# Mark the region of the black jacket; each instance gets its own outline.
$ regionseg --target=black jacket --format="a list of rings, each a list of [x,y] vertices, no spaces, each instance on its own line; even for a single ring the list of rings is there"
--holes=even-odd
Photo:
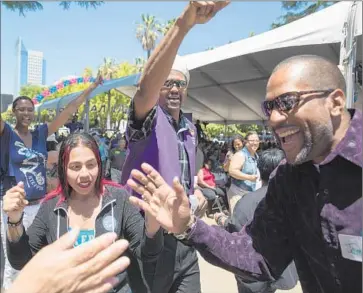
[[[102,200],[102,207],[100,212],[96,219],[95,228],[95,235],[96,237],[108,232],[114,232],[119,235],[119,239],[125,239],[129,241],[129,248],[126,254],[130,259],[131,263],[127,270],[119,276],[123,281],[114,289],[118,291],[129,284],[133,293],[137,293],[150,292],[155,272],[156,264],[159,255],[163,248],[163,236],[161,230],[157,233],[153,239],[147,238],[144,232],[144,221],[139,211],[130,204],[128,200],[128,193],[123,189],[107,185]],[[10,264],[17,270],[21,270],[32,257],[36,253],[45,246],[54,242],[68,230],[68,208],[67,201],[58,204],[59,196],[58,196],[41,204],[40,208],[32,224],[22,236],[18,242],[14,243],[7,241],[7,253]]]
[[[267,191],[267,186],[264,186],[259,189],[253,192],[248,193],[239,200],[235,206],[234,211],[232,216],[225,221],[224,225],[225,229],[231,233],[238,232],[247,224],[252,221],[256,209],[261,200],[265,198]],[[268,290],[279,289],[288,290],[293,288],[297,285],[298,277],[294,262],[291,262],[281,275],[276,281],[266,282],[260,282],[248,283],[241,278],[236,275],[237,282],[239,283],[239,287],[245,288],[245,287],[249,288],[250,292],[267,292]]]

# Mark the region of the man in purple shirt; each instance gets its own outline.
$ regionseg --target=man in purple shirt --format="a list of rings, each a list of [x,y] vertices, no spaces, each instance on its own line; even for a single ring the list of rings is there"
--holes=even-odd
[[[152,210],[154,215],[165,229],[193,245],[208,262],[226,269],[247,280],[265,281],[276,280],[291,261],[295,262],[303,291],[311,293],[362,293],[362,113],[358,110],[349,110],[345,109],[346,87],[344,78],[337,66],[330,61],[318,56],[310,55],[302,55],[292,57],[280,63],[273,71],[268,81],[266,99],[262,104],[262,108],[286,157],[287,162],[279,166],[275,173],[271,176],[266,196],[257,207],[252,222],[243,227],[240,232],[231,234],[218,227],[210,227],[202,221],[191,216],[187,200],[183,196],[185,192],[176,178],[171,189],[151,166],[143,163],[142,169],[149,177],[137,173],[136,179],[144,185],[135,187],[143,195],[144,201],[136,198],[130,199],[134,204],[144,209]]]

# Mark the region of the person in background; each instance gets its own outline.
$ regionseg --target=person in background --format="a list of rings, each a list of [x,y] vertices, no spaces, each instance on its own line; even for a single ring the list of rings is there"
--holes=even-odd
[[[33,102],[29,97],[23,96],[18,97],[13,101],[12,110],[16,118],[16,124],[14,129],[2,120],[0,115],[1,167],[0,181],[0,195],[1,205],[4,201],[2,200],[4,193],[19,182],[24,182],[24,187],[27,197],[28,204],[24,210],[23,222],[25,229],[29,227],[33,220],[40,206],[40,202],[46,193],[46,175],[47,147],[47,137],[56,132],[64,125],[71,115],[75,113],[80,106],[98,85],[102,83],[102,77],[99,75],[95,82],[90,85],[83,93],[70,103],[67,106],[62,112],[58,114],[52,122],[38,125],[33,132],[30,129],[31,124],[34,120],[35,115]],[[17,272],[13,270],[6,259],[3,287],[6,289],[15,277]],[[2,240],[5,241],[5,235],[4,224],[1,228],[3,235]],[[3,223],[7,222],[6,216],[2,213]]]
[[[200,169],[197,176],[198,176],[198,186],[200,187],[203,194],[206,198],[208,202],[207,216],[210,216],[212,213],[212,209],[214,202],[218,196],[222,198],[223,201],[225,197],[225,192],[220,188],[216,185],[215,178],[214,174],[211,172],[212,164],[213,164],[212,160],[208,159],[206,159],[204,163],[204,168]]]
[[[203,130],[200,123],[200,120],[197,120],[195,126],[197,133],[198,141],[205,137]]]
[[[194,211],[198,216],[204,214],[207,203],[202,193],[198,190],[194,190],[195,160],[196,148],[198,143],[196,130],[192,122],[187,119],[181,110],[182,105],[187,97],[187,88],[190,81],[190,75],[185,63],[180,58],[176,58],[177,52],[183,40],[189,31],[197,24],[207,22],[229,3],[225,2],[198,1],[191,1],[164,38],[153,52],[146,64],[135,95],[131,102],[127,128],[128,146],[128,153],[122,174],[122,184],[126,184],[131,175],[131,170],[140,168],[141,163],[146,161],[158,169],[171,185],[174,175],[179,177],[187,193],[187,197]],[[159,260],[158,273],[155,279],[153,293],[159,293],[190,292],[197,293],[201,292],[200,275],[197,255],[194,249],[179,241],[171,235],[164,234],[165,248]],[[140,192],[134,191],[135,196],[140,196]]]
[[[246,194],[246,193],[251,192],[256,190],[256,182],[259,178],[257,164],[258,155],[256,153],[259,147],[259,137],[257,133],[253,131],[246,133],[245,141],[246,142],[244,147],[239,151],[234,154],[231,160],[229,168],[229,174],[231,177],[231,185],[227,193],[228,201],[230,209],[230,213],[233,214],[234,207],[238,200]]]
[[[266,196],[269,178],[272,173],[284,159],[284,154],[282,150],[276,149],[270,149],[262,152],[257,165],[260,171],[262,183],[262,187],[256,191],[248,193],[239,200],[236,205],[232,216],[228,217],[222,213],[216,213],[214,216],[216,223],[221,226],[229,232],[232,233],[241,231],[244,225],[246,225],[253,220],[254,213],[260,201]],[[247,282],[237,276],[236,277],[238,289],[238,293],[272,293],[279,289],[289,290],[295,287],[298,279],[295,266],[292,262],[284,271],[279,279],[275,281],[263,282]]]
[[[65,124],[64,126],[68,128],[71,134],[75,132],[79,132],[77,131],[83,130],[83,124],[80,122],[78,122],[78,116],[74,114],[70,122]]]
[[[230,147],[230,148],[227,153],[223,165],[224,170],[228,173],[231,160],[234,154],[239,151],[243,148],[243,138],[241,135],[237,134],[238,135],[233,136],[231,140]]]
[[[80,227],[80,234],[74,246],[82,245],[98,236],[108,232],[116,233],[118,239],[127,239],[130,244],[127,254],[131,262],[126,274],[118,276],[120,281],[115,288],[116,292],[126,292],[130,285],[134,293],[147,293],[152,286],[158,254],[163,250],[163,236],[159,224],[147,214],[144,221],[138,210],[129,203],[127,191],[117,184],[104,180],[102,176],[102,167],[97,143],[88,133],[73,133],[63,143],[59,153],[58,169],[59,185],[55,190],[46,196],[32,225],[25,231],[22,220],[24,207],[28,204],[24,188],[24,184],[20,182],[5,193],[3,208],[8,217],[7,228],[7,253],[10,264],[16,269],[21,270],[32,257],[42,248],[54,242],[67,232],[76,227]],[[150,282],[145,284],[144,279]],[[144,270],[147,275],[142,275]]]
[[[119,143],[116,147],[111,149],[107,164],[108,164],[107,170],[111,170],[109,171],[112,181],[119,183],[120,185],[121,183],[121,177],[122,171],[126,156],[127,146],[126,140],[123,136],[121,139],[120,137]]]
[[[286,160],[271,175],[266,196],[259,204],[255,212],[252,222],[244,226],[240,232],[230,233],[219,227],[210,226],[193,216],[182,185],[175,179],[172,189],[161,177],[159,173],[149,165],[143,164],[142,169],[145,174],[137,173],[135,179],[153,190],[152,194],[143,193],[145,201],[134,197],[130,198],[131,202],[138,207],[151,212],[158,220],[164,229],[197,248],[203,257],[209,262],[237,274],[245,280],[272,281],[278,279],[289,264],[294,260],[303,292],[339,292],[362,293],[362,168],[363,164],[362,149],[362,112],[357,109],[346,109],[346,84],[343,74],[334,62],[317,55],[297,55],[284,60],[275,67],[267,83],[266,98],[261,106],[280,146],[284,152]],[[138,190],[139,185],[131,185]]]

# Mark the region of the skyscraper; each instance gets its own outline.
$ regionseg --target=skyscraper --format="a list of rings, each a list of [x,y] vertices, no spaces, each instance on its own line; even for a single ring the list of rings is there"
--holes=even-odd
[[[15,96],[19,96],[20,89],[22,86],[30,84],[31,85],[45,85],[46,81],[46,60],[44,59],[43,52],[37,51],[27,50],[21,38],[19,36],[16,46],[17,63],[15,89]]]

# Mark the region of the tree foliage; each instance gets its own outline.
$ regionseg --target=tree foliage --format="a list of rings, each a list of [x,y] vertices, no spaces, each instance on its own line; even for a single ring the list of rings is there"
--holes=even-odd
[[[170,29],[175,23],[177,19],[176,18],[172,18],[174,19],[171,19],[160,25],[159,26],[158,30],[164,37],[167,34]]]
[[[239,134],[243,136],[248,132],[251,131],[261,132],[263,129],[263,127],[255,124],[247,125],[238,124],[230,125],[224,126],[226,125],[209,123],[206,125],[204,125],[203,130],[209,139],[220,138],[226,138],[231,137],[234,135]]]
[[[136,33],[136,38],[138,39],[142,46],[143,50],[147,52],[147,58],[148,60],[150,56],[153,49],[155,48],[156,42],[159,37],[159,32],[161,25],[159,21],[157,20],[155,16],[147,14],[142,14],[141,16],[142,22],[137,24]]]
[[[26,16],[26,13],[30,12],[34,12],[38,11],[43,10],[43,6],[41,2],[39,1],[1,1],[2,4],[5,8],[15,12],[18,12],[20,16]],[[83,8],[87,9],[92,8],[96,8],[104,4],[104,1],[60,1],[59,6],[64,10],[69,10],[72,4],[75,4]]]
[[[278,20],[271,25],[271,28],[276,28],[281,26],[292,22],[327,7],[341,1],[324,1],[318,0],[313,2],[303,1],[281,1],[282,8],[286,13],[278,18]]]
[[[122,120],[127,118],[128,107],[130,103],[130,98],[123,94],[113,89],[111,91],[98,95],[90,100],[90,126],[97,124],[101,129],[106,129],[107,123],[107,105],[110,100],[110,125],[112,129],[119,128]],[[112,64],[112,73],[109,71],[110,67],[106,67],[104,73],[110,77],[115,78],[119,78],[131,75],[137,73],[137,69],[136,65],[127,62],[117,63],[114,60],[110,63],[110,58],[105,58],[104,63],[108,64]],[[42,102],[47,101],[85,90],[91,84],[87,83],[88,84],[73,84],[59,90],[52,95],[45,98]],[[33,85],[26,85],[21,88],[20,94],[33,98],[42,92],[46,88]],[[56,114],[54,110],[43,110],[40,114],[40,122],[48,122],[53,120]],[[6,121],[12,124],[16,122],[10,109],[2,114],[2,118]],[[81,105],[77,112],[78,121],[81,121],[84,116],[84,105]],[[93,72],[91,68],[85,68],[82,76],[94,76]]]

